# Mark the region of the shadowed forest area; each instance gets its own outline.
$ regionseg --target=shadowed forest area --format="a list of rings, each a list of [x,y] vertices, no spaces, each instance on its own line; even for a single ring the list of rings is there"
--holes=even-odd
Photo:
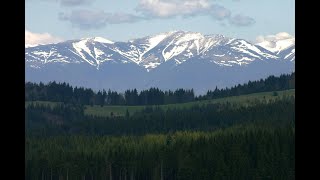
[[[49,90],[53,83],[48,85],[29,84],[33,92],[26,92],[26,100],[30,103],[25,107],[26,159],[26,180],[63,180],[79,179],[84,180],[134,180],[145,180],[150,179],[154,180],[235,179],[251,180],[262,179],[295,179],[295,95],[279,95],[276,91],[290,89],[294,89],[294,74],[277,77],[272,77],[270,81],[264,80],[264,86],[268,85],[267,91],[273,92],[275,98],[267,100],[261,96],[255,101],[250,102],[250,106],[239,103],[233,103],[195,104],[189,107],[181,107],[169,106],[165,108],[161,106],[146,106],[142,109],[132,113],[127,112],[124,116],[98,116],[85,114],[86,105],[90,105],[90,98],[82,101],[76,96],[73,88],[72,93],[61,98],[63,93],[54,93]],[[230,96],[253,93],[260,92],[262,82],[258,81],[229,89],[209,91],[205,96],[193,97],[193,101],[199,101]],[[32,103],[32,101],[64,102],[53,106],[48,104]],[[98,92],[89,97],[97,97]],[[55,86],[65,86],[63,83]],[[69,100],[62,101],[67,96]],[[124,105],[128,105],[126,100]],[[137,104],[133,101],[132,105]]]

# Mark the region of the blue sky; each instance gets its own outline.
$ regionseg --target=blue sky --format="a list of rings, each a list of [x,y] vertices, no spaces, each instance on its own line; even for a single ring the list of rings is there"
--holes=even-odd
[[[205,34],[222,34],[229,37],[241,38],[253,41],[259,36],[273,35],[283,31],[295,36],[295,0],[183,0],[117,0],[113,1],[107,0],[26,0],[26,22],[25,26],[26,30],[26,43],[29,44],[58,42],[64,40],[75,39],[98,36],[115,41],[126,41],[131,39],[173,30],[181,30],[197,32]]]

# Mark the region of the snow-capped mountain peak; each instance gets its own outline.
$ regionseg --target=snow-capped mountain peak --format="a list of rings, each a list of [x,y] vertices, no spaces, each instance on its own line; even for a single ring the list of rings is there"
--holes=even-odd
[[[243,39],[229,38],[218,34],[204,35],[198,32],[180,31],[175,30],[145,37],[131,40],[127,42],[114,42],[101,37],[97,37],[83,38],[79,40],[66,41],[61,43],[31,47],[26,45],[26,61],[36,63],[38,68],[48,63],[87,63],[99,69],[100,65],[105,62],[124,63],[133,63],[146,69],[148,72],[160,66],[169,62],[174,66],[179,66],[192,59],[196,58],[200,60],[207,61],[222,66],[239,66],[248,65],[256,60],[260,60],[264,61],[269,60],[289,59],[290,61],[294,61],[294,38],[278,39],[271,41],[266,40],[255,45]]]
[[[38,44],[25,44],[25,48],[34,47],[40,45]]]
[[[100,37],[94,37],[93,40],[97,42],[110,44],[114,44],[114,42],[110,40]]]
[[[81,41],[96,42],[108,44],[114,44],[114,42],[110,40],[106,39],[102,37],[90,37],[88,38],[81,38],[80,41]],[[80,40],[76,40],[74,41],[78,41]]]
[[[217,34],[205,35],[196,32],[182,31],[172,31],[135,39],[125,42],[115,42],[99,37],[93,37],[74,40],[70,40],[54,44],[40,45],[31,47],[26,45],[25,51],[26,71],[26,80],[41,82],[55,81],[68,82],[74,85],[90,87],[97,89],[105,88],[106,89],[125,90],[133,87],[143,89],[151,87],[168,88],[172,89],[179,88],[193,88],[197,91],[205,92],[208,89],[212,89],[218,86],[222,87],[249,80],[262,78],[267,75],[291,72],[294,71],[295,49],[294,41],[281,39],[277,39],[275,46],[267,45],[265,49],[263,46],[265,42],[261,42],[257,45],[243,39],[231,38]]]

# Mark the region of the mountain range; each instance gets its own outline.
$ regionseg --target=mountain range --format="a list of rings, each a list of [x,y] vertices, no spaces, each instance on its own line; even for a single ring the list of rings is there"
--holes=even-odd
[[[75,86],[82,86],[97,89],[109,89],[121,91],[134,88],[140,90],[152,87],[158,87],[162,89],[193,88],[198,95],[210,89],[228,87],[251,80],[256,80],[272,75],[278,75],[284,73],[292,73],[295,69],[295,39],[279,40],[270,46],[269,42],[252,43],[243,39],[231,38],[220,35],[202,35],[201,33],[184,31],[172,31],[163,33],[122,42],[115,42],[101,37],[85,38],[77,40],[70,40],[58,43],[25,47],[26,81],[37,82],[47,82],[52,81],[67,82]]]

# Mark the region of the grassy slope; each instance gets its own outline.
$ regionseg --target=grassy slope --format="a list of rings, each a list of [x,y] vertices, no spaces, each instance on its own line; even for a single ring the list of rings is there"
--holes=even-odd
[[[292,90],[278,91],[278,96],[273,96],[273,92],[264,92],[238,96],[233,96],[229,97],[210,100],[199,101],[186,103],[174,104],[163,105],[159,105],[159,107],[167,109],[168,108],[187,108],[191,107],[195,105],[199,105],[217,103],[226,103],[226,102],[238,104],[246,106],[251,104],[250,103],[257,100],[262,100],[264,96],[266,100],[270,100],[274,99],[278,97],[295,95],[295,89],[290,89]],[[87,106],[85,113],[88,114],[102,116],[110,116],[111,111],[115,115],[116,115],[120,116],[125,115],[127,108],[130,114],[131,114],[137,111],[141,110],[146,107],[144,106],[106,106],[102,107],[97,105],[95,106]]]
[[[186,103],[174,104],[163,105],[159,105],[159,107],[167,109],[168,108],[186,108],[191,107],[195,105],[200,105],[216,103],[225,103],[227,102],[245,106],[250,105],[252,101],[253,102],[258,100],[262,100],[265,98],[268,102],[268,100],[272,100],[279,97],[286,96],[291,96],[291,95],[295,96],[295,89],[290,89],[292,90],[278,91],[278,96],[273,96],[273,92],[264,92],[238,96],[233,96],[229,97],[210,100],[199,101]],[[146,107],[144,106],[106,106],[102,107],[100,106],[97,105],[93,106],[86,106],[85,113],[89,115],[106,116],[110,116],[110,115],[112,111],[115,116],[121,116],[125,115],[127,108],[130,114],[132,114],[137,111],[141,110]],[[37,101],[37,103],[44,104],[54,105],[58,103],[52,102],[47,102]],[[31,102],[26,102],[26,106],[27,105]]]

